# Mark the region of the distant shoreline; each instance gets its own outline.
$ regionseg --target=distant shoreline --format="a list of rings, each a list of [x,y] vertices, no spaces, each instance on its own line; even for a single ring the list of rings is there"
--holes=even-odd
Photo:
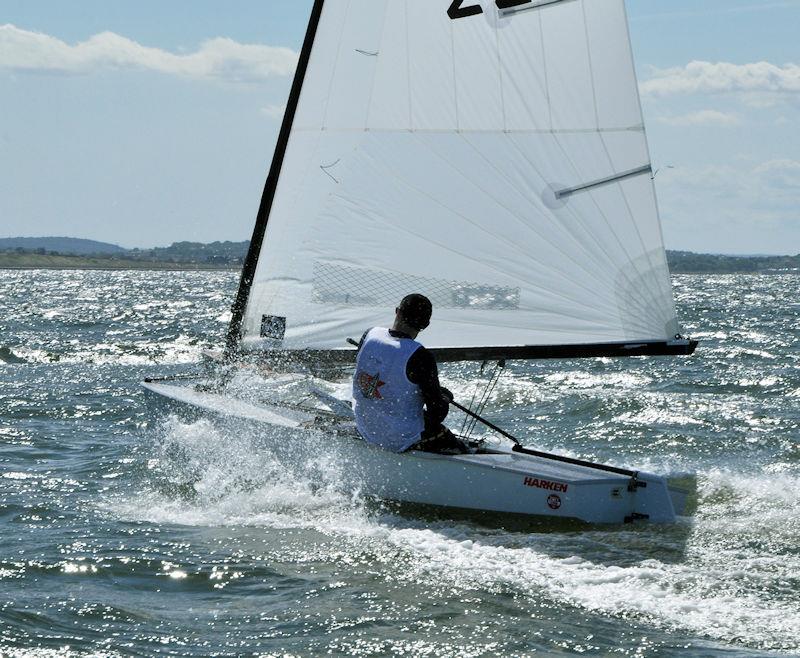
[[[781,270],[777,269],[753,270],[725,270],[721,269],[717,270],[708,269],[704,270],[682,270],[670,269],[670,275],[708,275],[747,274],[767,276],[790,275],[800,275],[800,269]]]
[[[717,254],[700,254],[692,252],[667,250],[667,256],[669,268],[672,274],[739,274],[745,273],[762,274],[800,274],[800,255],[792,256],[737,256]]]
[[[0,270],[87,270],[128,271],[132,270],[155,271],[240,271],[241,265],[237,264],[230,264],[218,265],[206,263],[200,263],[144,261],[116,258],[91,258],[83,256],[23,254],[0,253]]]
[[[178,242],[166,247],[126,250],[116,245],[72,238],[0,238],[0,269],[9,270],[44,269],[84,270],[203,271],[240,271],[249,247],[249,242],[216,242],[212,243]],[[789,274],[800,275],[800,256],[739,256],[719,254],[702,254],[686,251],[666,250],[668,263],[671,274],[717,274],[736,273]]]
[[[61,237],[19,238],[0,238],[0,269],[72,269],[125,270],[210,271],[240,271],[249,246],[248,241],[203,243],[195,242],[176,242],[167,247],[158,247],[150,249],[126,249],[114,244],[76,238]]]
[[[71,266],[35,266],[31,265],[25,266],[16,266],[4,265],[0,263],[0,271],[48,270],[56,271],[60,270],[89,271],[177,271],[213,272],[218,271],[238,272],[242,268],[222,267],[216,267],[179,265],[172,267],[163,265],[141,266],[79,266],[75,265]]]
[[[205,263],[176,263],[128,260],[116,258],[112,259],[94,259],[78,256],[66,256],[10,257],[6,254],[0,254],[0,270],[76,270],[99,271],[154,271],[239,272],[242,265],[216,265]],[[771,268],[757,269],[744,267],[740,269],[714,268],[712,263],[696,269],[678,266],[670,263],[670,274],[717,274],[800,275],[800,268],[791,268],[781,269]]]

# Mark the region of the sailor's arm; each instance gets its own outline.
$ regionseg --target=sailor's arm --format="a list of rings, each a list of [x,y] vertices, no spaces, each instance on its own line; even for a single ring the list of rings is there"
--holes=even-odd
[[[431,352],[421,346],[409,359],[406,368],[406,373],[408,380],[420,387],[426,409],[426,416],[429,422],[440,425],[447,415],[449,410],[449,401],[453,395],[446,389],[442,388],[439,381],[437,364]]]

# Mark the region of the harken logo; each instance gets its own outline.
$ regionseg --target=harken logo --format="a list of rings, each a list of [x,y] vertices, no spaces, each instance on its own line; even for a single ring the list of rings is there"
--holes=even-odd
[[[374,375],[371,375],[363,371],[359,371],[357,379],[358,387],[365,398],[372,399],[384,399],[380,391],[380,387],[385,385],[385,382],[380,380],[380,374],[379,372]]]
[[[550,508],[554,510],[559,509],[562,503],[561,499],[558,495],[552,494],[547,498],[547,503]]]
[[[558,492],[566,493],[568,489],[568,484],[556,482],[529,476],[524,478],[524,486],[533,487]]]

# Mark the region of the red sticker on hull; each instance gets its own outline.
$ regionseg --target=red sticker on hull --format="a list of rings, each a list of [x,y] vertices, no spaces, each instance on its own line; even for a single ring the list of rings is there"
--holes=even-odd
[[[561,498],[557,495],[553,494],[548,497],[547,501],[548,505],[551,509],[556,510],[560,508],[561,504]]]

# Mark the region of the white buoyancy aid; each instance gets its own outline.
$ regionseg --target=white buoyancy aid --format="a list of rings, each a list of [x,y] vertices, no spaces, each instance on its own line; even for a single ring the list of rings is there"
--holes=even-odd
[[[423,398],[420,388],[407,379],[406,367],[410,358],[422,345],[411,338],[397,338],[392,336],[388,329],[378,327],[370,330],[365,337],[358,354],[353,382],[353,406],[357,427],[361,435],[370,443],[395,452],[405,451],[419,440],[424,427]]]

